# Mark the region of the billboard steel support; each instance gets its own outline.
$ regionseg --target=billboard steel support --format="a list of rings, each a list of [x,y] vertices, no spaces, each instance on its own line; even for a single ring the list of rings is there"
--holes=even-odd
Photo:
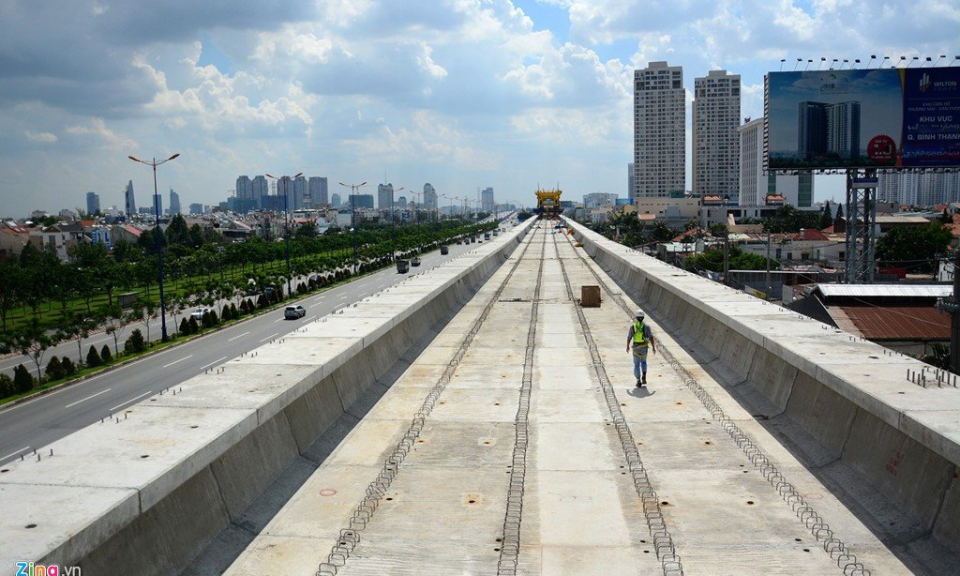
[[[846,227],[845,280],[848,284],[874,283],[875,275],[876,209],[876,170],[847,169],[846,211],[847,219]]]

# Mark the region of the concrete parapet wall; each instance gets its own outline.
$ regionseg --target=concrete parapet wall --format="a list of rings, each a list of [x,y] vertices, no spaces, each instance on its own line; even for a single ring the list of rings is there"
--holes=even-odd
[[[39,459],[7,465],[0,474],[0,575],[16,574],[16,560],[81,567],[85,575],[134,574],[146,576],[177,573],[185,569],[201,550],[231,522],[238,522],[244,510],[287,468],[346,414],[360,412],[364,393],[385,383],[409,349],[470,298],[481,285],[512,254],[532,224],[531,220],[428,272],[407,279],[397,285],[314,322],[170,390],[124,410],[112,420],[85,428],[45,448]]]
[[[918,555],[951,555],[960,553],[960,479],[960,390],[952,387],[919,386],[907,380],[907,371],[931,370],[927,365],[788,310],[682,270],[608,240],[574,222],[567,222],[588,254],[614,278],[632,299],[640,303],[663,328],[752,414],[764,422],[799,459],[818,472],[847,505],[863,513],[866,522],[890,544],[921,550]]]

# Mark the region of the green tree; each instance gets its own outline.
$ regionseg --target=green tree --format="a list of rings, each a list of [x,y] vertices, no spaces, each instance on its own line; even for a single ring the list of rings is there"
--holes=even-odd
[[[6,374],[0,372],[0,399],[11,396],[18,393],[12,378]]]
[[[91,345],[87,354],[86,358],[86,362],[87,366],[92,368],[97,367],[103,364],[101,356],[97,351],[96,346]]]
[[[24,365],[20,364],[14,370],[14,387],[18,393],[26,393],[33,389],[34,385],[34,379]]]
[[[100,356],[104,365],[109,364],[113,359],[113,355],[110,350],[107,344],[104,344],[100,352]]]
[[[304,223],[298,227],[295,233],[295,240],[303,240],[315,238],[317,235],[317,228],[315,224],[311,223]]]
[[[9,314],[18,304],[22,290],[22,285],[24,281],[24,276],[23,271],[19,263],[13,259],[0,261],[0,324],[4,333],[7,329],[7,321]]]
[[[183,216],[177,213],[170,221],[164,234],[166,243],[171,246],[177,244],[185,246],[194,246],[190,242],[189,229]]]
[[[53,381],[61,379],[66,375],[65,371],[58,357],[54,355],[49,361],[45,369],[45,373],[49,381]]]
[[[146,350],[146,342],[142,333],[139,329],[134,329],[130,336],[128,338],[125,343],[125,353],[130,354],[142,352]]]
[[[893,228],[876,242],[876,257],[880,264],[884,266],[903,268],[916,272],[929,273],[934,271],[938,255],[945,254],[946,250],[952,239],[952,232],[943,226],[938,220],[920,228],[915,226]]]

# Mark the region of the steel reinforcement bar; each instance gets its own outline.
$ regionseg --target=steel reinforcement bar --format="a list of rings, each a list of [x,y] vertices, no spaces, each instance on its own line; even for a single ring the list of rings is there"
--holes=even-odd
[[[871,576],[871,571],[867,569],[837,536],[820,514],[813,509],[802,495],[784,476],[762,451],[722,409],[714,399],[680,363],[670,351],[669,347],[660,343],[657,348],[673,369],[742,451],[751,462],[791,508],[798,518],[837,564],[845,576]],[[614,293],[595,270],[589,264],[583,255],[575,251],[602,288],[629,318],[633,318],[632,309],[620,295]],[[568,244],[573,242],[568,237]]]
[[[339,531],[337,542],[331,549],[325,561],[319,564],[316,576],[336,576],[360,542],[362,533],[371,521],[380,503],[396,477],[405,458],[412,450],[424,427],[426,419],[431,413],[490,312],[519,266],[536,235],[535,229],[529,240],[508,274],[489,301],[475,324],[464,338],[453,357],[436,383],[431,389],[412,420],[406,432],[390,455],[386,458],[378,475],[368,486],[364,497],[355,509],[348,526]]]

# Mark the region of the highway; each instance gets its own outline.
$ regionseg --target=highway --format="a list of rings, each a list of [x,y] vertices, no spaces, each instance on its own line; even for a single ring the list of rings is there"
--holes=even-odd
[[[451,244],[448,256],[443,256],[436,250],[421,256],[423,264],[418,268],[414,267],[409,274],[399,274],[391,267],[302,299],[288,301],[284,305],[301,304],[308,310],[306,316],[298,320],[284,320],[282,308],[241,322],[191,341],[185,345],[179,345],[29,401],[0,410],[0,465],[39,449],[62,437],[174,386],[194,376],[290,332],[307,322],[336,311],[412,276],[424,273],[476,246]],[[84,347],[108,339],[112,349],[112,336],[100,335],[85,342]],[[16,358],[18,364],[26,359]]]

